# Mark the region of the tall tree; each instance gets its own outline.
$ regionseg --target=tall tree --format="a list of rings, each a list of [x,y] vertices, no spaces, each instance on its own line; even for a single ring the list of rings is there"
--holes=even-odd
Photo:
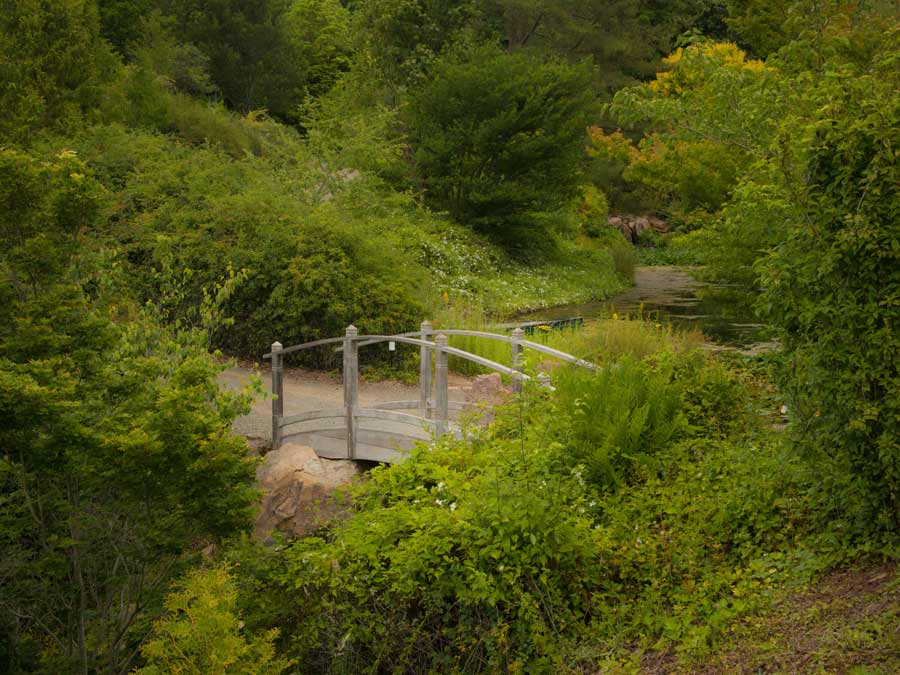
[[[448,210],[454,218],[512,243],[536,223],[538,218],[569,203],[579,189],[578,169],[594,99],[590,89],[589,68],[542,60],[524,53],[507,54],[494,47],[483,47],[467,53],[445,57],[432,69],[430,82],[412,98],[410,123],[417,169],[425,185],[427,197],[436,208]]]
[[[116,64],[109,51],[100,38],[100,23],[95,0],[62,0],[48,3],[41,0],[17,0],[4,3],[0,16],[0,106],[4,110],[0,120],[0,140],[25,143],[38,129],[51,128],[62,131],[71,131],[78,128],[91,114],[100,99],[101,85]]]
[[[176,17],[181,39],[197,46],[209,57],[212,77],[230,106],[242,112],[265,108],[282,119],[296,121],[306,97],[320,94],[327,90],[346,66],[349,52],[349,15],[337,0],[261,0],[250,2],[246,0],[161,0],[165,11]]]

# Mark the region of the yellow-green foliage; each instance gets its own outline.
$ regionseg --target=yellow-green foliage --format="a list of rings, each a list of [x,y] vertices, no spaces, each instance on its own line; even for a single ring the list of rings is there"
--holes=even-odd
[[[154,623],[152,636],[140,649],[148,664],[134,672],[140,675],[278,675],[292,666],[291,661],[276,657],[274,643],[279,631],[273,628],[257,636],[246,634],[237,607],[237,589],[227,570],[221,567],[191,572],[165,600],[166,614]]]

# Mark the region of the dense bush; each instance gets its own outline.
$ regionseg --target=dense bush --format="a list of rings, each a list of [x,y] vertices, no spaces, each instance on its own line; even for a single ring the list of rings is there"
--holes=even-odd
[[[780,551],[804,533],[808,518],[798,491],[804,477],[796,464],[786,461],[781,446],[763,438],[753,447],[702,438],[712,429],[747,429],[737,381],[728,370],[701,355],[664,353],[642,363],[627,359],[597,375],[569,375],[551,399],[533,390],[501,411],[490,430],[416,449],[406,462],[374,470],[369,479],[353,489],[351,514],[317,537],[294,541],[281,551],[262,554],[246,549],[232,551],[251,630],[277,625],[284,630],[283,648],[304,668],[318,672],[575,672],[599,661],[621,640],[683,644],[686,651],[699,654],[728,621],[758,606],[786,560]],[[761,466],[765,479],[754,477]]]
[[[546,61],[521,53],[509,55],[494,48],[486,47],[445,57],[434,66],[428,83],[414,96],[410,106],[411,137],[417,170],[426,188],[427,198],[435,207],[449,212],[453,218],[512,245],[542,221],[540,216],[571,207],[580,186],[578,173],[587,122],[592,105],[587,68]]]
[[[803,167],[787,183],[802,212],[789,223],[785,236],[760,267],[764,288],[762,308],[783,337],[788,360],[784,375],[785,388],[792,398],[792,413],[803,443],[818,459],[836,512],[850,511],[856,519],[856,531],[884,530],[896,532],[900,525],[900,349],[897,327],[900,321],[900,167],[896,148],[900,140],[900,81],[897,76],[897,32],[892,34],[874,72],[862,74],[848,68],[834,72],[814,93],[818,115],[807,127],[795,159]]]
[[[0,159],[0,471],[0,527],[3,620],[0,638],[0,667],[7,672],[127,671],[132,665],[147,616],[158,609],[167,581],[184,567],[197,543],[217,541],[244,528],[252,517],[253,469],[244,440],[231,434],[231,422],[248,408],[249,396],[220,390],[215,378],[224,367],[209,353],[203,325],[174,331],[159,325],[160,306],[137,307],[130,301],[116,256],[87,243],[104,203],[103,189],[71,151],[43,161],[5,150]],[[214,322],[217,309],[207,302],[196,318]]]

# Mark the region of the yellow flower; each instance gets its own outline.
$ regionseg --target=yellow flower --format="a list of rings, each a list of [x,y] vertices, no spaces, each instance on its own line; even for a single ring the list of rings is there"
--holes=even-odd
[[[551,328],[549,325],[543,324],[538,326],[539,329],[546,332],[551,330]]]
[[[612,319],[614,320],[618,320],[619,319],[619,315],[618,314],[614,312],[612,315]]]

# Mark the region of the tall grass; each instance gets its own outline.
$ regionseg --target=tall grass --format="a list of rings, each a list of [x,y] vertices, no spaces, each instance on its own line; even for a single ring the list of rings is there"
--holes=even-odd
[[[700,346],[704,339],[701,331],[678,329],[667,323],[658,322],[640,315],[621,317],[611,311],[606,317],[587,321],[581,329],[536,330],[533,336],[526,336],[526,340],[533,341],[596,363],[615,362],[627,357],[639,360],[665,349],[684,351]],[[444,307],[432,320],[437,333],[441,328],[475,330],[509,335],[510,331],[499,327],[499,321],[473,306]],[[484,338],[464,336],[450,336],[450,345],[492,360],[507,366],[511,364],[511,349],[508,343]],[[525,349],[526,371],[552,370],[558,362],[551,357]],[[458,357],[450,357],[449,366],[452,371],[463,375],[472,376],[490,371],[482,367]]]

